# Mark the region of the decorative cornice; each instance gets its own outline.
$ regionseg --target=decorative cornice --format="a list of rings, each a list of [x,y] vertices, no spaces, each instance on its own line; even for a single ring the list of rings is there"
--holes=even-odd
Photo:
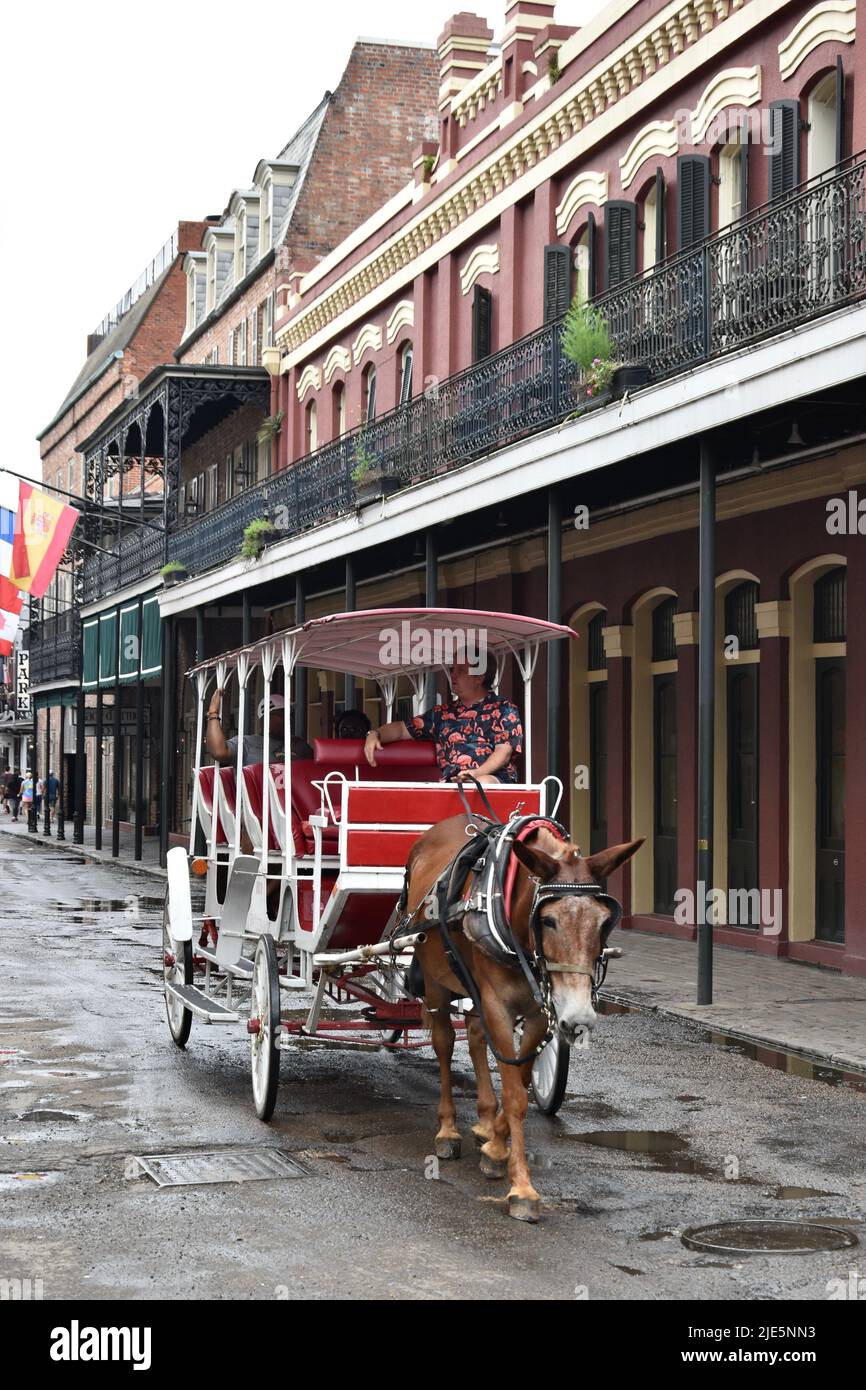
[[[343,346],[335,346],[329,352],[324,363],[324,374],[325,382],[329,383],[335,371],[339,369],[345,372],[350,370],[352,362],[351,352]]]
[[[627,188],[644,162],[652,156],[667,157],[675,154],[678,146],[678,126],[675,120],[663,121],[657,120],[651,122],[640,130],[629,146],[624,157],[619,160],[621,175],[621,184],[623,189]]]
[[[581,156],[591,142],[594,122],[603,116],[598,138],[606,138],[614,127],[616,103],[633,98],[643,82],[650,84],[647,102],[659,97],[658,69],[677,62],[670,84],[689,72],[680,60],[693,47],[704,42],[702,60],[716,58],[726,42],[735,43],[781,8],[787,0],[675,0],[604,60],[579,78],[525,125],[431,201],[318,295],[311,303],[280,327],[277,337],[289,360],[356,306],[417,262],[421,262],[487,205],[499,201],[512,184],[519,184],[521,192],[530,191],[542,179],[529,177],[550,158],[551,173],[567,164],[564,154],[574,137],[586,130],[590,140],[575,141],[574,158]],[[637,104],[630,100],[621,120],[632,119]],[[716,32],[730,25],[730,40]]]
[[[580,208],[586,204],[601,205],[607,201],[608,185],[608,173],[586,170],[576,175],[568,186],[562,199],[555,211],[557,235],[564,235],[572,219]]]
[[[809,53],[826,41],[849,43],[854,41],[856,28],[856,0],[824,0],[804,15],[778,47],[780,72],[784,80],[790,78]]]
[[[733,68],[717,73],[707,85],[690,117],[691,141],[696,144],[704,140],[711,125],[723,109],[730,106],[744,107],[757,103],[761,96],[761,69],[759,65],[748,68]]]
[[[298,400],[301,401],[306,393],[311,387],[318,391],[321,385],[321,376],[318,368],[309,363],[302,372],[297,384],[297,392]]]
[[[498,243],[477,246],[471,253],[459,272],[462,294],[466,295],[480,275],[485,273],[494,274],[498,273],[500,264],[500,253]]]
[[[382,330],[373,324],[369,323],[362,327],[352,347],[352,351],[355,364],[359,363],[365,351],[369,349],[377,351],[382,347]]]
[[[403,300],[397,304],[386,322],[386,339],[389,344],[394,342],[401,328],[414,326],[414,303],[409,300]]]

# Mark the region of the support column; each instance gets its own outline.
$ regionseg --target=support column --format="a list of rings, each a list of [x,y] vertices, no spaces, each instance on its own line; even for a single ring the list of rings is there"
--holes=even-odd
[[[32,785],[32,792],[27,815],[27,825],[28,833],[36,833],[38,829],[38,821],[36,810],[35,790],[37,778],[38,758],[39,712],[34,705],[34,723],[33,740],[28,749],[29,758],[28,765],[28,772]]]
[[[50,812],[48,793],[48,779],[50,771],[51,755],[51,708],[47,704],[45,712],[46,716],[45,729],[45,745],[43,787],[43,832],[46,836],[51,834]]]
[[[425,605],[429,608],[436,607],[438,602],[438,557],[435,530],[431,527],[425,532]],[[431,709],[435,703],[436,683],[436,672],[430,671],[425,678],[425,709]]]
[[[307,737],[307,669],[299,665],[295,670],[293,682],[294,704],[294,719],[290,719],[287,725],[287,735],[290,743],[292,734],[305,741]],[[304,575],[298,574],[296,578],[295,599],[295,625],[299,626],[305,622],[305,592]]]
[[[97,686],[96,699],[94,794],[95,849],[102,850],[103,808],[103,692],[101,686]]]
[[[79,687],[76,703],[75,807],[74,812],[73,840],[74,844],[84,844],[84,828],[86,813],[86,714],[85,695],[83,689]]]
[[[142,788],[144,760],[144,686],[140,668],[141,664],[140,656],[143,627],[143,600],[139,599],[138,613],[139,671],[136,687],[135,770],[134,853],[134,859],[139,862],[143,856],[143,832],[144,810]]]
[[[58,780],[58,789],[56,823],[56,837],[58,841],[65,841],[65,802],[66,798],[65,785],[65,761],[64,740],[66,716],[66,706],[61,704],[59,710],[58,762],[56,775]]]
[[[159,817],[160,847],[160,864],[165,867],[169,844],[169,835],[173,814],[173,773],[176,749],[176,712],[174,682],[174,642],[176,618],[166,617],[162,623],[162,726],[161,767]]]
[[[118,607],[115,629],[116,638],[113,725],[112,806],[112,856],[118,859],[120,850],[120,826],[119,807],[122,778],[122,709],[121,700],[122,690],[119,679],[120,655],[120,612]]]
[[[352,612],[356,610],[356,582],[354,560],[353,555],[347,555],[345,562],[345,612]],[[354,675],[344,674],[344,708],[351,709],[355,707],[356,691],[356,685]]]
[[[204,608],[200,605],[195,611],[195,665],[205,660],[205,627]],[[206,857],[207,851],[207,844],[205,828],[200,819],[197,819],[194,841],[194,854],[199,857]],[[248,615],[249,603],[244,607],[245,622]],[[194,683],[193,687],[196,692],[196,700],[198,699],[197,688]],[[243,596],[248,599],[248,595]]]
[[[242,646],[248,646],[252,641],[252,628],[251,599],[249,589],[244,589],[242,596]],[[250,698],[245,704],[244,715],[244,728],[241,732],[244,737],[250,734],[252,729],[252,708],[253,702]]]
[[[547,621],[561,623],[562,593],[562,515],[561,500],[555,486],[548,489],[547,586]],[[560,772],[561,733],[560,728],[562,642],[552,640],[547,647],[547,774],[557,776]]]
[[[699,543],[700,594],[699,599],[699,730],[697,879],[705,891],[713,882],[714,736],[715,704],[715,583],[716,463],[713,446],[704,438],[700,448]],[[710,1005],[713,1000],[713,923],[701,920],[709,914],[699,911],[697,1005]]]

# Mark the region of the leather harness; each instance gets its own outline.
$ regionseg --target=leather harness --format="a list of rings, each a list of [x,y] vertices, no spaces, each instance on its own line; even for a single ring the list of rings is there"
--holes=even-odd
[[[605,942],[622,917],[622,906],[597,883],[543,882],[531,876],[535,888],[529,916],[531,951],[529,957],[512,929],[510,917],[511,896],[518,863],[511,846],[539,828],[546,828],[561,840],[569,839],[564,828],[549,817],[512,815],[507,824],[497,818],[480,783],[472,779],[490,816],[480,816],[472,811],[458,782],[457,787],[470,819],[467,831],[471,836],[442,872],[413,913],[404,914],[408,893],[408,873],[398,906],[398,919],[391,939],[403,933],[408,922],[423,909],[426,922],[438,929],[449,965],[478,1014],[489,1046],[499,1064],[520,1065],[535,1058],[552,1038],[555,1020],[550,975],[555,973],[583,975],[591,979],[593,1003],[607,972]],[[547,1021],[546,1037],[531,1051],[514,1057],[503,1057],[493,1044],[483,1012],[477,983],[450,934],[455,926],[488,957],[524,975],[535,1002]],[[540,914],[544,904],[570,896],[591,896],[609,908],[610,917],[603,929],[602,947],[593,969],[547,960],[543,948]]]

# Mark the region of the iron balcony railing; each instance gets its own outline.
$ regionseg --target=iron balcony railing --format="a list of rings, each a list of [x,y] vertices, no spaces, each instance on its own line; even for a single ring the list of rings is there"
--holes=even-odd
[[[866,293],[866,161],[860,155],[659,265],[595,299],[607,319],[615,359],[645,365],[657,381],[834,310]],[[433,387],[416,398],[310,454],[186,525],[178,520],[168,538],[167,555],[196,574],[237,556],[247,524],[267,515],[285,534],[294,535],[350,512],[358,502],[353,473],[366,460],[397,488],[428,479],[524,437],[558,424],[584,402],[579,372],[562,351],[561,321],[553,322]],[[100,583],[121,584],[160,567],[160,541],[143,533],[124,538],[119,560],[99,560]],[[94,589],[97,561],[88,560],[88,594]]]
[[[95,601],[140,579],[156,573],[164,563],[165,537],[161,522],[155,522],[151,525],[138,524],[121,538],[120,546],[110,554],[95,553],[87,556],[83,569],[83,600],[85,604]],[[104,539],[102,544],[107,550],[109,542]]]
[[[69,609],[52,617],[31,623],[29,635],[30,667],[30,680],[32,685],[68,679],[75,681],[80,673],[81,621],[77,610]]]

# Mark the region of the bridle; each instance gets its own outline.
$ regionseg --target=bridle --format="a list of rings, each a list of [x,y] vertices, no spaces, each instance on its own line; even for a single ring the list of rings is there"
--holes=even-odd
[[[536,1001],[548,1018],[549,1032],[544,1044],[549,1041],[555,1016],[552,1000],[552,985],[550,979],[551,974],[568,974],[585,976],[591,980],[591,997],[593,1006],[597,1003],[598,992],[605,980],[608,967],[607,939],[622,917],[622,905],[598,883],[543,881],[529,875],[535,886],[529,917],[530,938],[533,943],[533,960],[529,966],[534,965],[533,980],[538,991]],[[544,903],[558,901],[568,896],[592,897],[610,909],[610,917],[603,926],[600,952],[591,969],[565,962],[551,962],[544,953],[540,915]],[[512,932],[512,940],[515,946],[519,945]]]

